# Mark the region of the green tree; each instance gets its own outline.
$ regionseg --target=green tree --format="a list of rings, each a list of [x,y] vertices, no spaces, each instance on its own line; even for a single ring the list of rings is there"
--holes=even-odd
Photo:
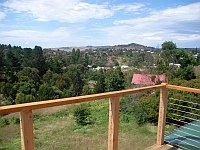
[[[55,83],[55,79],[54,78],[55,74],[50,70],[48,70],[43,76],[43,83],[50,85],[54,85]]]
[[[14,99],[15,99],[18,88],[18,85],[15,83],[16,84],[8,83],[1,82],[1,89],[0,93],[4,95],[3,96],[7,99],[11,99],[9,98]],[[11,103],[13,103],[12,101]]]
[[[123,73],[122,73],[120,68],[118,68],[114,70],[109,70],[106,74],[105,82],[106,84],[106,90],[109,91],[116,91],[121,90],[125,88],[125,84],[124,77]]]
[[[105,92],[105,76],[103,71],[102,68],[99,72],[98,77],[95,88],[94,89],[95,93],[101,93]]]
[[[36,86],[33,82],[29,81],[25,81],[27,82],[21,82],[17,83],[19,84],[19,87],[18,92],[21,93],[28,95],[29,94],[35,95],[36,93]]]
[[[74,64],[76,63],[76,51],[73,47],[71,54],[71,63]]]
[[[35,101],[35,97],[32,95],[27,95],[23,93],[18,93],[15,100],[16,104],[24,103],[31,102]]]
[[[56,79],[55,84],[56,88],[57,87],[61,90],[68,89],[70,87],[71,83],[70,79],[67,73],[62,73],[64,74],[59,74]]]
[[[84,67],[81,65],[70,65],[68,68],[67,75],[68,73],[70,80],[71,78],[72,87],[72,91],[74,94],[74,96],[78,96],[82,94],[82,92],[84,84],[83,76],[84,74]]]
[[[84,85],[83,88],[82,92],[83,90],[82,95],[88,95],[93,93],[93,92],[92,88],[88,85]]]
[[[200,65],[200,52],[197,56],[196,63],[197,61],[197,65]]]
[[[174,72],[173,77],[174,78],[179,78],[185,80],[189,80],[197,78],[196,77],[194,70],[194,66],[190,65],[189,66],[182,68],[179,69]]]
[[[6,71],[7,81],[12,82],[10,83],[14,83],[17,80],[16,75],[16,73],[20,70],[21,66],[21,64],[19,58],[16,56],[10,46],[10,49],[7,50],[5,58],[7,59],[5,59]]]
[[[20,71],[17,73],[18,81],[21,82],[21,81],[23,82],[27,82],[31,81],[35,84],[38,84],[40,82],[39,71],[35,68],[26,67],[24,68]]]
[[[41,84],[43,85],[40,85],[38,92],[38,99],[41,100],[48,100],[58,98],[60,98],[63,93],[58,88],[54,86],[52,87],[46,84]]]
[[[177,48],[175,43],[174,43],[171,41],[165,41],[162,45],[162,50],[173,50]]]
[[[176,63],[181,64],[181,68],[182,68],[186,67],[190,65],[194,66],[195,64],[196,63],[192,53],[188,51],[179,49],[173,52],[175,53],[172,54],[173,60],[174,58],[174,63]]]
[[[75,50],[73,47],[71,54],[71,63],[73,64],[77,64],[79,61],[81,57],[80,49]]]
[[[5,56],[4,51],[0,46],[0,75],[2,75],[3,70],[4,72],[5,60]]]
[[[32,52],[32,59],[33,57],[32,62],[33,66],[31,67],[36,68],[39,70],[39,75],[43,75],[46,71],[47,69],[44,54],[43,56],[43,51],[41,47],[39,46],[35,46]]]

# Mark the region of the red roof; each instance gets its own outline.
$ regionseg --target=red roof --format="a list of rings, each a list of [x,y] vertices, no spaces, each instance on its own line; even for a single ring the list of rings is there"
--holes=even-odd
[[[146,74],[134,74],[132,78],[132,82],[131,82],[132,84],[145,85],[153,85],[159,82],[165,82],[166,80],[166,76],[164,75]]]

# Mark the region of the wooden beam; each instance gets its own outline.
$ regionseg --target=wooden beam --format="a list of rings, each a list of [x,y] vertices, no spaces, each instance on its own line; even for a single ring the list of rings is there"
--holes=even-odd
[[[167,85],[165,86],[169,89],[172,89],[182,91],[189,92],[196,93],[200,94],[200,89],[192,88],[185,87],[181,86],[171,85]]]
[[[131,94],[143,92],[150,90],[158,89],[162,87],[164,85],[153,85],[155,86],[150,86],[146,87],[138,88],[124,90],[111,92],[97,94],[93,94],[84,96],[80,96],[68,98],[59,99],[42,101],[38,102],[34,102],[21,104],[14,105],[2,106],[0,108],[0,114],[7,114],[16,112],[20,112],[28,109],[30,110],[51,107],[63,105],[72,104],[78,103],[91,101],[103,99],[111,97],[122,97],[120,96]]]
[[[21,144],[22,150],[34,150],[34,142],[33,127],[32,112],[31,110],[25,110],[27,111],[20,112],[20,122],[21,138]]]
[[[160,89],[160,97],[159,112],[158,125],[157,136],[157,140],[156,144],[159,145],[163,145],[164,143],[164,134],[165,130],[166,118],[167,106],[168,96],[168,92],[167,87],[166,89],[166,83],[162,83],[162,85],[165,85],[165,86]]]
[[[110,97],[109,104],[109,118],[108,135],[108,150],[117,150],[118,148],[118,134],[119,118],[119,104],[120,102],[119,97],[112,97],[111,99]]]

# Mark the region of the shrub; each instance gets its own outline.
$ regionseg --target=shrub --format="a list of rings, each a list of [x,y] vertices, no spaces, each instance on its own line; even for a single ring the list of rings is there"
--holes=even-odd
[[[20,118],[18,117],[13,117],[9,119],[9,123],[12,124],[19,124],[20,122]]]
[[[77,106],[74,111],[73,114],[75,118],[75,120],[78,125],[83,125],[81,126],[87,125],[92,123],[91,114],[89,107],[83,104],[82,104],[78,106]]]
[[[159,105],[159,97],[151,96],[147,96],[149,97],[143,97],[140,101],[139,100],[137,104],[135,104],[134,108],[133,112],[134,110],[134,115],[135,119],[138,124],[143,124],[148,122],[151,123],[157,123],[158,119]]]
[[[3,126],[9,125],[9,120],[6,118],[0,118],[0,127],[5,127]]]

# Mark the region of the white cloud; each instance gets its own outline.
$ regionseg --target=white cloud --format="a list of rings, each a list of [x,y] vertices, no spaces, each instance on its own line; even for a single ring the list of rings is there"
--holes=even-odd
[[[13,43],[16,45],[29,45],[27,44],[46,46],[50,46],[54,47],[55,45],[59,46],[64,44],[64,43],[68,44],[69,41],[72,36],[71,36],[72,34],[70,30],[71,29],[63,28],[62,27],[51,31],[45,31],[27,30],[17,30],[1,31],[0,34],[0,43]]]
[[[5,18],[6,14],[4,12],[0,12],[0,21]]]
[[[200,34],[196,33],[191,33],[187,34],[183,33],[179,33],[170,29],[169,30],[167,29],[157,28],[155,29],[148,26],[147,27],[140,30],[137,30],[134,26],[126,25],[116,25],[118,26],[114,26],[102,29],[98,29],[103,32],[104,32],[105,38],[104,36],[105,43],[107,40],[107,44],[110,44],[129,43],[133,42],[143,44],[143,45],[154,46],[156,47],[159,44],[163,43],[164,41],[171,40],[179,44],[182,43],[187,43],[197,41],[195,42],[200,41]]]
[[[0,43],[4,43],[6,42],[13,43],[17,45],[40,45],[46,47],[73,46],[96,45],[113,45],[133,42],[151,46],[156,46],[167,40],[171,40],[177,43],[188,43],[192,42],[199,43],[200,39],[200,30],[196,27],[185,24],[188,23],[196,23],[195,26],[200,25],[200,3],[194,3],[188,5],[165,9],[166,10],[155,11],[144,17],[124,20],[115,21],[111,26],[85,26],[82,23],[82,29],[78,23],[79,30],[77,27],[65,28],[59,28],[52,31],[43,31],[27,30],[21,29],[23,30],[0,31]],[[106,3],[100,5],[83,2],[79,0],[9,0],[3,5],[20,13],[25,12],[30,14],[39,21],[49,21],[51,20],[67,22],[77,22],[92,19],[103,19],[107,17],[110,17],[116,13],[126,12],[130,11],[135,13],[143,11],[146,7],[142,4],[123,4],[112,6]],[[181,29],[178,33],[177,29]]]
[[[4,3],[4,6],[13,10],[19,13],[26,12],[30,14],[39,21],[50,21],[55,20],[53,21],[70,22],[78,22],[90,19],[101,19],[109,17],[113,15],[113,12],[109,9],[108,5],[100,5],[83,2],[79,0],[8,0],[8,1]]]
[[[122,11],[129,12],[137,12],[143,10],[145,7],[145,5],[140,3],[137,3],[133,4],[122,4],[113,6],[112,10],[113,9],[115,11],[124,10]]]
[[[108,27],[103,29],[101,29],[110,40],[117,39],[116,42],[124,41],[125,43],[136,42],[147,45],[154,46],[165,41],[166,40],[170,40],[181,43],[188,42],[192,42],[196,41],[196,43],[200,41],[200,36],[199,34],[200,30],[195,29],[189,25],[185,25],[188,23],[200,23],[200,3],[195,3],[183,6],[179,6],[175,8],[170,8],[160,11],[150,13],[148,16],[140,18],[115,21],[113,26]],[[182,32],[178,32],[179,29]]]
[[[131,24],[137,26],[137,25],[144,26],[142,25],[160,24],[165,25],[173,24],[178,22],[187,21],[200,21],[200,1],[199,3],[195,3],[183,6],[179,6],[175,8],[171,8],[160,11],[156,11],[151,13],[149,16],[141,18],[134,19],[120,20],[115,22],[115,24]]]
[[[84,2],[80,0],[8,0],[3,4],[4,6],[5,7],[15,11],[18,13],[22,13],[25,12],[31,15],[37,20],[40,21],[50,21],[71,22],[71,23],[84,21],[90,19],[102,19],[107,18],[113,16],[117,11],[132,12],[136,12],[134,13],[141,11],[145,8],[145,5],[140,3],[126,4],[115,5],[113,6],[108,3],[100,4],[95,4]]]

